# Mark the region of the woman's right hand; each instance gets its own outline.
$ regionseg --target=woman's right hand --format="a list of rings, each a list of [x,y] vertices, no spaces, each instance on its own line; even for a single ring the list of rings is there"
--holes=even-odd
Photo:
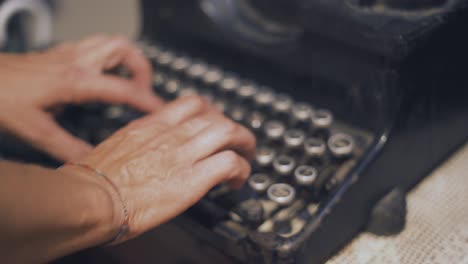
[[[251,169],[248,161],[253,157],[256,142],[254,136],[245,128],[230,120],[207,104],[204,100],[197,97],[189,97],[172,102],[157,113],[133,122],[96,147],[88,156],[78,161],[99,170],[108,176],[117,187],[129,211],[129,232],[119,242],[125,241],[165,222],[183,212],[199,200],[215,185],[227,181],[234,187],[240,187],[248,177]],[[102,187],[106,189],[113,199],[111,224],[118,230],[123,220],[122,205],[114,189],[103,180]],[[73,171],[79,170],[83,173],[90,173],[77,166],[64,166],[63,170]],[[108,236],[104,241],[112,239]]]

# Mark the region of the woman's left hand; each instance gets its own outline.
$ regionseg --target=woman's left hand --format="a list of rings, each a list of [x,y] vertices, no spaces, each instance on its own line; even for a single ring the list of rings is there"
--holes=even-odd
[[[151,87],[151,66],[140,51],[132,45],[130,41],[123,37],[114,37],[99,35],[74,43],[65,43],[42,53],[32,53],[25,55],[0,55],[0,129],[5,130],[60,160],[67,161],[74,160],[88,153],[93,148],[86,143],[74,137],[58,125],[48,110],[56,106],[71,103],[81,103],[91,101],[100,101],[118,104],[126,104],[145,112],[152,112],[156,110],[163,104],[161,100],[153,94]],[[128,80],[117,76],[106,74],[106,72],[120,65],[124,66],[131,72],[132,78]]]

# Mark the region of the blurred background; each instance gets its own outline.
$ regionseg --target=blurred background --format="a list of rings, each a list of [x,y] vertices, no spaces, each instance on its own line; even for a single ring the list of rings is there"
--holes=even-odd
[[[116,33],[124,34],[130,37],[134,38],[138,35],[140,22],[138,16],[139,9],[138,0],[101,0],[97,1],[93,0],[62,0],[54,2],[56,13],[54,18],[55,22],[53,26],[53,34],[56,41],[60,41],[81,38],[97,32]]]

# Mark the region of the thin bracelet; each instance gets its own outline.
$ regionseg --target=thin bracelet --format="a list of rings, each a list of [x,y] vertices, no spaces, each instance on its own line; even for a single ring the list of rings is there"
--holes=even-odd
[[[101,171],[90,166],[86,164],[69,162],[65,164],[61,167],[66,166],[75,166],[83,168],[103,178],[106,182],[112,186],[112,187],[116,192],[122,205],[124,217],[123,223],[121,225],[118,234],[109,242],[105,244],[108,245],[112,244],[117,241],[125,235],[129,230],[129,216],[127,207],[125,202],[119,190],[115,184],[108,178],[106,174],[102,173]]]

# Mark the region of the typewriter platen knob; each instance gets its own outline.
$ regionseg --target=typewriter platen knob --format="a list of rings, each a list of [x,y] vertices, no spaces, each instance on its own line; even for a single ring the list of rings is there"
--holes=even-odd
[[[251,188],[257,192],[262,193],[264,193],[272,183],[273,183],[271,179],[267,174],[261,173],[257,173],[255,174],[254,174],[249,178],[248,183]]]
[[[333,155],[334,156],[338,158],[342,158],[347,157],[352,155],[355,149],[355,141],[353,137],[351,135],[343,133],[338,133],[332,136],[331,136],[329,140],[328,141],[328,147],[330,151]]]
[[[308,186],[308,185],[312,185],[315,181],[317,179],[318,173],[317,169],[311,166],[303,165],[304,166],[299,166],[295,171],[294,176],[295,174],[295,179],[298,184]]]
[[[294,171],[296,164],[296,163],[295,159],[289,156],[283,155],[281,155],[274,160],[273,165],[275,172],[279,174],[280,175],[285,175],[283,176],[289,175]]]
[[[295,190],[291,185],[282,183],[278,183],[273,185],[268,188],[267,193],[268,198],[273,201],[279,204],[280,205],[287,205],[291,204],[294,200],[296,195],[296,191]]]

